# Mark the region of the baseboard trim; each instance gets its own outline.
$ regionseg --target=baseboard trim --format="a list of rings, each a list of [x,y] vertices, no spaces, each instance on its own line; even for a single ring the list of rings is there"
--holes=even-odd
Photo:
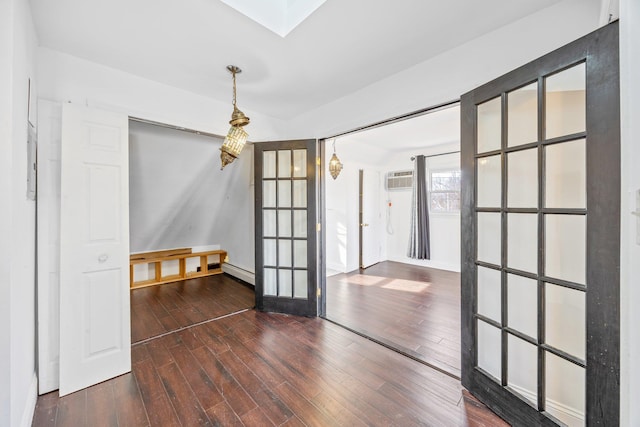
[[[224,273],[228,274],[241,280],[255,287],[255,273],[249,271],[227,263],[223,263],[222,269]]]
[[[38,393],[38,379],[35,371],[33,374],[31,383],[29,387],[27,399],[21,419],[20,424],[21,427],[31,427],[37,401]]]
[[[571,425],[581,425],[584,421],[584,413],[564,404],[551,399],[547,399],[546,404],[546,409],[548,413],[558,418],[562,421]],[[508,386],[522,396],[533,402],[537,401],[537,394],[520,386],[514,385],[513,384]],[[573,423],[568,423],[570,419]]]

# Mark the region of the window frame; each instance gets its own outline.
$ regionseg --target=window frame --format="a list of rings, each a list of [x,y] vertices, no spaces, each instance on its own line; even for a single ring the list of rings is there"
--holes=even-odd
[[[461,211],[461,182],[462,174],[460,168],[450,167],[442,167],[438,168],[428,168],[429,178],[429,214],[446,215],[459,215]],[[446,172],[452,172],[457,173],[459,180],[459,184],[457,190],[453,191],[449,190],[444,191],[440,190],[433,190],[433,173],[444,173]],[[433,194],[445,194],[448,193],[454,193],[458,195],[459,204],[457,209],[437,210],[433,209]]]

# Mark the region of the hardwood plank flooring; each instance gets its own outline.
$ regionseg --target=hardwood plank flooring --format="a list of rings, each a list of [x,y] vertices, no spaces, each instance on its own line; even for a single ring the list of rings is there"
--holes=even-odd
[[[241,310],[252,308],[255,302],[254,291],[250,288],[240,283],[227,275],[222,274],[131,290],[131,308],[132,342],[134,343],[205,321]]]
[[[39,397],[32,426],[198,426],[460,426],[507,426],[504,422],[465,391],[457,380],[320,318],[303,318],[251,310],[188,328],[132,347],[132,372],[61,398],[55,392]]]
[[[326,317],[330,320],[391,346],[459,378],[461,362],[460,315],[460,277],[458,273],[386,261],[375,265],[361,272],[334,275],[327,278],[327,308]]]

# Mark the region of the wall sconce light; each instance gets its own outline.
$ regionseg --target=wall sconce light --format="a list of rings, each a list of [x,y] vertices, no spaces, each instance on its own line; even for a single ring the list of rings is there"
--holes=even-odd
[[[236,107],[236,75],[242,71],[238,66],[230,65],[226,67],[233,76],[233,106],[234,108],[230,122],[231,126],[220,150],[221,164],[221,170],[227,165],[233,162],[240,154],[247,140],[248,134],[242,127],[250,123],[250,119]]]
[[[343,165],[338,158],[335,151],[335,145],[336,139],[334,139],[333,144],[333,154],[329,162],[329,171],[334,180],[337,178],[341,171],[343,167]]]

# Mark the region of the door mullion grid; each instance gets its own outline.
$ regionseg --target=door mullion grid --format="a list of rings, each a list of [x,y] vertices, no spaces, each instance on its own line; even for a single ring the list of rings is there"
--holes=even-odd
[[[538,210],[537,218],[538,220],[538,262],[537,271],[538,275],[537,284],[537,304],[538,322],[537,329],[538,335],[537,339],[538,371],[538,410],[542,412],[546,410],[546,362],[545,351],[542,346],[545,341],[546,312],[545,309],[546,300],[545,289],[545,284],[542,278],[544,276],[545,254],[545,236],[544,215],[543,210],[545,206],[546,178],[544,155],[544,147],[539,141],[544,141],[546,132],[545,114],[546,110],[545,91],[545,80],[541,75],[538,79],[537,111],[538,117]]]
[[[501,319],[501,336],[502,340],[501,359],[501,366],[502,374],[501,383],[504,388],[508,385],[508,333],[505,327],[508,323],[508,316],[507,303],[508,299],[507,276],[505,269],[507,265],[508,243],[508,222],[507,214],[505,210],[507,206],[508,183],[507,174],[507,157],[505,151],[507,147],[508,125],[508,96],[504,91],[501,95],[501,157],[501,227],[502,231],[501,236]]]
[[[276,255],[276,290],[275,295],[277,298],[280,294],[280,257],[279,253],[280,241],[280,234],[279,223],[280,213],[279,188],[280,177],[279,174],[279,150],[275,150],[275,174],[276,178],[275,181],[276,193],[275,197],[276,207],[276,249],[275,247]]]
[[[291,288],[289,297],[293,299],[294,293],[294,269],[293,271],[294,263],[294,247],[293,243],[294,225],[293,205],[294,201],[293,176],[294,172],[293,157],[293,150],[288,150],[289,158],[289,164],[290,168],[288,182],[289,180],[290,200],[289,214],[291,235],[289,239],[290,253],[290,262],[291,268],[290,272],[291,280]]]

